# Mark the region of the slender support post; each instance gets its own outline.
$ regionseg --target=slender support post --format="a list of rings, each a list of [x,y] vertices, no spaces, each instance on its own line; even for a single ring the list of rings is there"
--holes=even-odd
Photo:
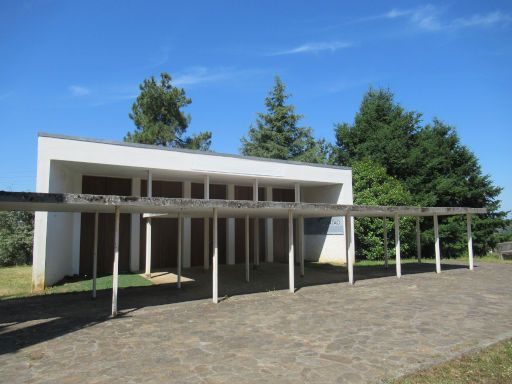
[[[203,228],[204,232],[204,244],[203,249],[204,259],[204,263],[203,267],[205,271],[209,269],[209,257],[210,253],[209,238],[209,218],[205,216]],[[204,178],[204,199],[209,201],[209,177],[207,174]]]
[[[421,263],[421,256],[422,258],[421,251],[421,242],[420,223],[419,216],[417,216],[416,219],[416,239],[417,255],[417,259],[418,263]]]
[[[260,263],[259,238],[259,220],[256,216],[254,219],[254,261],[255,267],[258,267]],[[253,201],[257,202],[258,200],[258,180],[256,179],[254,180],[253,189]]]
[[[94,239],[93,260],[93,272],[92,293],[92,298],[95,299],[96,297],[96,291],[97,269],[97,265],[98,243],[98,237],[99,217],[99,213],[97,212],[95,213],[94,232]]]
[[[433,218],[434,224],[435,245],[435,249],[436,269],[436,273],[440,273],[441,271],[441,261],[440,242],[439,233],[438,218],[437,214],[434,214]]]
[[[293,227],[293,212],[290,208],[288,211],[288,221],[289,243],[289,289],[291,293],[295,293],[294,278],[294,250]]]
[[[245,278],[246,282],[249,282],[250,276],[250,243],[250,229],[249,227],[250,223],[249,219],[249,215],[246,215],[245,218]]]
[[[350,215],[346,213],[344,223],[345,221],[345,235],[346,255],[348,275],[348,280],[349,284],[354,285],[354,274],[353,265],[354,259],[350,256],[350,252],[352,237],[352,220]]]
[[[182,212],[180,211],[178,215],[178,219],[177,244],[177,288],[181,288],[181,280],[182,258],[182,233],[183,221]]]
[[[394,218],[395,228],[395,242],[396,272],[397,278],[401,278],[401,256],[400,251],[401,253],[400,246],[400,218],[398,214],[396,214]]]
[[[212,283],[213,297],[213,302],[218,304],[218,209],[213,207],[213,258],[212,262],[213,266],[212,265],[213,275]]]
[[[304,277],[304,265],[305,253],[304,232],[304,218],[302,215],[299,219],[299,243],[300,263],[300,271],[301,277]]]
[[[383,220],[383,235],[384,253],[384,257],[385,267],[387,270],[388,266],[388,261],[389,257],[388,252],[388,242],[387,223],[387,217],[384,217]]]
[[[265,254],[265,259],[267,263],[273,262],[273,218],[265,218],[265,247],[266,245]],[[272,187],[268,186],[265,189],[265,196],[267,201],[272,201]]]
[[[118,277],[119,255],[119,231],[120,213],[119,208],[117,205],[115,208],[115,229],[114,248],[114,252],[113,275],[113,285],[112,308],[112,317],[115,317],[117,314],[117,305],[118,283]]]
[[[472,270],[474,269],[473,245],[472,234],[472,216],[471,214],[467,214],[467,233],[468,249],[469,265],[469,269]]]
[[[151,246],[152,241],[151,222],[151,218],[146,218],[146,255],[145,270],[145,274],[147,277],[151,277],[151,256],[152,244]],[[152,197],[152,174],[149,170],[147,173],[147,197]]]

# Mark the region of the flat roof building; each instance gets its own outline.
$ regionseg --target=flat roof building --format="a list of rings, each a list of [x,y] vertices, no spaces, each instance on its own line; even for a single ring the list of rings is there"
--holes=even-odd
[[[257,158],[126,143],[94,140],[40,133],[38,141],[37,192],[181,198],[322,203],[349,205],[353,203],[352,188],[352,173],[350,168]],[[90,273],[92,269],[94,218],[92,213],[38,212],[35,219],[34,282],[36,290],[55,283],[67,275]],[[135,272],[141,269],[150,274],[151,268],[177,267],[177,239],[169,234],[177,231],[177,218],[162,216],[144,219],[140,213],[121,214],[120,231],[121,235],[119,269]],[[310,218],[295,225],[305,233],[295,236],[297,259],[302,248],[308,260],[346,262],[342,221],[340,217],[330,218]],[[251,261],[288,262],[287,218],[257,218],[250,217]],[[212,225],[199,217],[192,217],[184,211],[183,230],[183,267],[198,266],[208,267],[212,253]],[[219,264],[244,263],[245,219],[233,216],[219,219]],[[98,273],[112,273],[114,214],[101,214],[99,220]]]

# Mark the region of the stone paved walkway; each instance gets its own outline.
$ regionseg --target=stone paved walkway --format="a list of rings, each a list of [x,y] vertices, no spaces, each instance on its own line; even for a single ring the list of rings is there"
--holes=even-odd
[[[114,380],[125,383],[301,383],[356,383],[377,382],[456,356],[461,353],[512,336],[512,265],[480,264],[472,272],[455,264],[436,276],[431,265],[404,265],[402,279],[398,280],[382,268],[356,268],[356,286],[347,286],[345,272],[331,268],[307,268],[305,279],[296,278],[301,287],[294,295],[286,292],[287,265],[264,265],[253,273],[253,283],[243,284],[243,266],[221,268],[220,291],[231,296],[216,306],[207,299],[210,276],[197,270],[186,272],[194,281],[178,292],[174,285],[120,290],[119,298],[123,316],[109,320],[110,291],[102,291],[94,302],[85,294],[58,295],[0,302],[0,381],[7,383],[110,383]]]

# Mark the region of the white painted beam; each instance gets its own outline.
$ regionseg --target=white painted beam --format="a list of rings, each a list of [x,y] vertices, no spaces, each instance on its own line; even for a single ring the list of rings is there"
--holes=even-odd
[[[472,229],[472,215],[468,213],[467,218],[467,239],[468,249],[469,265],[469,269],[472,270],[474,269],[474,261],[473,250]]]
[[[191,217],[183,217],[183,253],[182,268],[190,268],[191,264]],[[183,198],[191,198],[191,181],[183,181]]]
[[[293,224],[293,212],[290,208],[288,211],[288,221],[289,243],[289,290],[292,294],[295,292],[294,277],[294,247]]]
[[[249,245],[250,239],[250,232],[249,225],[250,227],[249,215],[246,215],[245,218],[245,278],[246,282],[250,282],[250,243]]]
[[[235,265],[235,243],[236,239],[235,218],[229,217],[226,221],[226,240],[227,248],[226,263],[229,265]],[[227,184],[227,200],[235,200],[235,184]]]
[[[259,235],[259,220],[258,218],[254,218],[254,263],[255,267],[258,267],[260,263],[260,254],[259,256],[260,251],[259,244],[260,246]],[[256,179],[254,180],[253,189],[253,201],[257,202],[258,200],[258,180]]]
[[[137,213],[134,213],[130,215],[131,226],[130,224],[130,272],[138,273],[140,266],[140,235],[141,215]],[[141,196],[141,178],[132,178],[131,183],[131,195],[139,197]]]
[[[117,314],[117,306],[118,284],[118,279],[119,257],[119,238],[120,216],[120,212],[119,207],[115,206],[115,215],[114,252],[113,275],[113,281],[112,286],[113,290],[112,299],[112,315],[114,318]]]
[[[400,246],[401,248],[400,241],[400,218],[398,214],[397,213],[394,217],[395,231],[395,247],[396,269],[396,274],[397,278],[401,278],[401,251]]]
[[[98,244],[98,237],[99,217],[99,213],[96,212],[95,215],[94,229],[93,262],[93,269],[92,294],[92,298],[95,299],[96,298],[97,266]]]
[[[273,262],[273,218],[265,218],[265,241],[266,251],[265,249],[266,262],[270,263]],[[266,201],[272,201],[272,186],[266,186],[265,191]]]
[[[416,238],[417,256],[417,260],[419,264],[421,261],[421,240],[420,225],[420,221],[418,215],[416,218]]]
[[[147,277],[151,277],[151,265],[152,241],[151,222],[151,218],[146,219],[146,241],[145,270],[145,274]],[[149,170],[147,173],[147,197],[152,197],[152,174]]]
[[[205,270],[209,270],[209,257],[210,253],[209,238],[209,218],[205,216],[203,226],[204,235],[203,254],[204,258],[203,267]],[[203,198],[206,200],[209,200],[209,176],[205,174],[204,179],[204,194]]]
[[[389,257],[388,252],[388,242],[387,223],[387,217],[384,217],[383,220],[383,234],[384,254],[384,262],[385,268],[388,268],[388,261]]]
[[[347,262],[348,280],[349,284],[354,285],[354,260],[350,255],[350,251],[352,239],[352,220],[351,216],[347,214],[344,219],[345,227],[345,235],[346,257]]]
[[[213,276],[212,277],[212,294],[214,303],[218,303],[218,212],[217,208],[213,208],[213,256],[212,265],[213,263],[212,272]]]
[[[434,224],[435,248],[436,270],[437,274],[441,272],[441,259],[440,242],[439,233],[438,218],[437,214],[434,214],[433,218]]]
[[[182,251],[182,233],[183,219],[181,211],[178,215],[178,220],[177,241],[177,288],[181,288],[181,283]]]
[[[304,231],[304,217],[300,216],[298,221],[299,225],[299,242],[300,264],[300,271],[301,277],[304,277],[305,272],[304,269],[305,250]]]

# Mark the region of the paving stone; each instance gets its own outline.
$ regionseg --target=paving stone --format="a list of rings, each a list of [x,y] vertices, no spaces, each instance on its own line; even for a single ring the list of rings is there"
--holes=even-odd
[[[175,383],[330,383],[364,383],[379,382],[457,356],[462,353],[512,336],[512,301],[506,293],[512,291],[512,265],[480,264],[471,272],[462,265],[445,261],[441,275],[436,275],[432,264],[403,265],[403,278],[397,280],[392,271],[377,267],[359,267],[355,269],[356,285],[348,286],[345,269],[308,267],[304,278],[295,277],[299,290],[294,294],[287,292],[288,266],[284,264],[262,264],[258,270],[251,270],[251,284],[243,283],[244,265],[221,266],[219,290],[229,298],[216,305],[210,302],[211,276],[200,269],[185,270],[184,274],[191,279],[178,291],[174,284],[119,290],[120,317],[110,319],[110,291],[99,291],[97,300],[91,300],[87,294],[54,295],[0,301],[0,381],[11,383],[110,383],[115,379],[128,383],[158,383],[171,381]]]

